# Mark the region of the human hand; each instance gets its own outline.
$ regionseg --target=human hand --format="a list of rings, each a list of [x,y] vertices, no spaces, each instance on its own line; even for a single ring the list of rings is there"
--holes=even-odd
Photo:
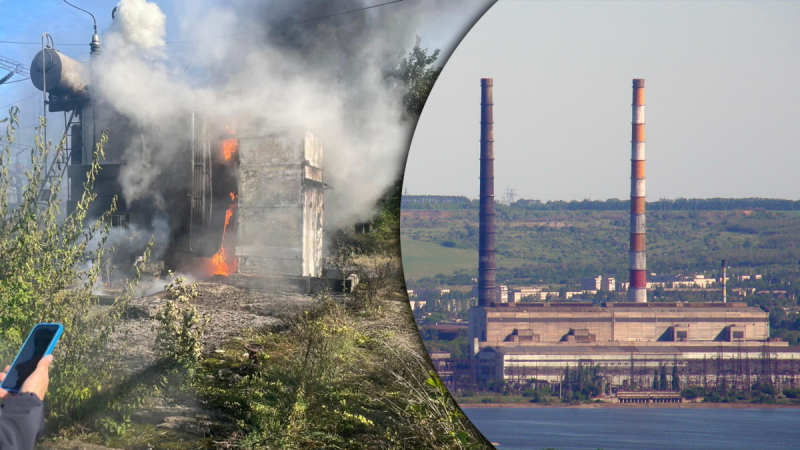
[[[9,392],[4,389],[0,388],[0,399],[4,399],[8,398],[11,394]],[[0,384],[5,378],[7,373],[10,369],[11,365],[9,365],[5,367],[5,369],[0,374]]]
[[[49,367],[53,359],[53,355],[47,355],[39,361],[36,368],[24,382],[20,390],[20,393],[34,393],[40,400],[44,400],[45,395],[49,384]]]

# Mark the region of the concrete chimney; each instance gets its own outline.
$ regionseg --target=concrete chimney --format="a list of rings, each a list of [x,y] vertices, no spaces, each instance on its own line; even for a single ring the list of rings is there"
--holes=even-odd
[[[494,198],[493,141],[493,78],[481,78],[481,126],[480,149],[480,176],[479,247],[478,306],[488,306],[495,300],[496,292],[495,274],[496,270],[495,257],[495,224],[494,220],[495,212]]]
[[[645,123],[644,104],[644,79],[633,79],[632,126],[631,187],[630,236],[630,283],[628,293],[628,302],[647,302],[646,280],[645,211],[645,142],[644,129]]]
[[[722,286],[722,293],[723,303],[727,303],[727,288],[726,290],[727,284],[726,264],[725,260],[722,260],[722,278],[721,282]]]

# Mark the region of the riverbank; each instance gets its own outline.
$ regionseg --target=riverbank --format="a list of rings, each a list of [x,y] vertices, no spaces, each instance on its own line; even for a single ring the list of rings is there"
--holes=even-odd
[[[490,442],[496,443],[497,450],[536,450],[550,448],[564,450],[608,449],[687,450],[783,450],[796,447],[800,437],[800,408],[730,407],[714,408],[709,402],[709,407],[690,407],[682,409],[658,407],[644,408],[615,407],[607,408],[577,407],[556,407],[532,409],[520,408],[465,408],[465,413]]]
[[[572,408],[580,409],[595,408],[604,408],[665,409],[698,408],[737,409],[765,409],[788,408],[800,408],[800,403],[792,403],[788,404],[784,403],[773,404],[761,403],[724,403],[702,402],[664,403],[615,403],[599,402],[597,403],[565,404],[514,403],[479,403],[475,404],[467,403],[459,403],[459,407],[464,408]]]

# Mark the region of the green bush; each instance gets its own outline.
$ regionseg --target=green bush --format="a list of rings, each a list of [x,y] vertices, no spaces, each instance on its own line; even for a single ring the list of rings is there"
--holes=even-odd
[[[200,359],[202,352],[202,338],[209,319],[206,315],[201,316],[190,302],[198,296],[196,284],[185,285],[185,279],[177,277],[166,287],[170,294],[170,300],[156,312],[154,327],[156,334],[154,347],[155,353],[161,363],[176,367],[193,371]],[[171,271],[168,276],[172,277]]]
[[[792,389],[784,389],[783,392],[784,396],[788,398],[795,399],[800,398],[800,389],[796,388]]]
[[[12,108],[7,119],[0,121],[6,123],[5,146],[0,153],[0,283],[0,360],[10,361],[33,326],[40,322],[56,322],[64,325],[64,334],[55,350],[48,394],[48,427],[53,429],[77,423],[90,425],[93,414],[108,407],[110,399],[101,395],[110,389],[114,373],[114,359],[108,350],[109,338],[119,323],[131,296],[133,284],[129,282],[123,294],[111,306],[100,308],[92,292],[97,281],[115,203],[98,218],[87,217],[87,212],[96,197],[92,192],[107,136],[104,132],[92,156],[81,196],[74,211],[68,215],[61,213],[61,178],[56,176],[51,183],[47,184],[45,161],[51,150],[38,133],[30,158],[31,165],[21,203],[11,210],[8,201],[10,182],[10,144],[15,141],[18,109]],[[51,159],[64,150],[63,139]],[[147,258],[146,253],[136,267],[138,273]],[[39,201],[39,192],[45,190],[46,201]],[[97,400],[107,398],[105,405],[99,405]]]

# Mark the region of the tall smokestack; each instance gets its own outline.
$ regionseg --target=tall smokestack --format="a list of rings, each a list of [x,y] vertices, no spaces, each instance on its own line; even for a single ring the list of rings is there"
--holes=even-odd
[[[722,283],[723,303],[727,303],[727,288],[726,290],[727,285],[726,264],[725,260],[722,260]]]
[[[633,79],[632,125],[631,192],[630,233],[630,283],[628,293],[628,302],[647,302],[646,279],[645,224],[645,145],[644,128],[645,124],[644,105],[644,79]]]
[[[492,93],[493,83],[493,78],[481,78],[481,132],[480,145],[480,206],[479,219],[480,223],[479,244],[479,263],[478,306],[488,306],[496,299],[495,273],[496,269],[495,260],[495,225],[494,221],[495,209],[494,203],[493,138],[493,97]]]

